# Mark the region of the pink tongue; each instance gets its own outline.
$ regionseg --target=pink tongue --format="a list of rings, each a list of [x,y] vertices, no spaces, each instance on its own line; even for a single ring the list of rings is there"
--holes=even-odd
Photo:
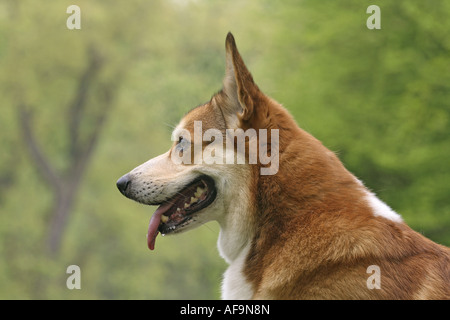
[[[170,209],[170,207],[174,204],[170,202],[167,202],[156,209],[150,220],[148,229],[147,238],[147,243],[148,247],[150,250],[154,250],[156,238],[159,232],[158,229],[161,219],[161,215]]]

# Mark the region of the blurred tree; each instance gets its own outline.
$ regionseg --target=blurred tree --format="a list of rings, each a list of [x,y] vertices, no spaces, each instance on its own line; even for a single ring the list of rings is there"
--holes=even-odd
[[[91,47],[88,53],[88,62],[78,81],[77,88],[75,95],[68,107],[68,116],[65,124],[62,128],[68,128],[69,132],[67,145],[69,146],[67,150],[68,154],[66,158],[69,163],[63,172],[58,172],[40,145],[30,120],[30,110],[24,106],[19,105],[19,119],[25,143],[29,150],[35,165],[54,193],[54,203],[50,215],[48,246],[51,254],[57,254],[60,247],[62,235],[67,223],[82,178],[94,151],[105,120],[111,109],[118,84],[117,80],[123,77],[118,77],[110,83],[102,85],[99,92],[95,93],[92,89],[97,87],[95,83],[99,72],[104,62],[95,49]],[[81,124],[86,121],[85,109],[87,109],[88,95],[98,94],[102,96],[96,107],[97,111],[95,115],[91,115],[91,128],[83,128],[87,133],[83,134]]]

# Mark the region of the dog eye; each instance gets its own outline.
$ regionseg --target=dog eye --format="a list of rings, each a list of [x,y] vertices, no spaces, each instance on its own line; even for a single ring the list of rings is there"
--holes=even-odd
[[[185,140],[181,135],[178,139],[178,141],[176,145],[177,148],[182,150],[185,144]]]
[[[176,146],[176,149],[180,151],[185,151],[183,150],[187,149],[190,144],[188,140],[184,139],[181,135],[178,139]]]

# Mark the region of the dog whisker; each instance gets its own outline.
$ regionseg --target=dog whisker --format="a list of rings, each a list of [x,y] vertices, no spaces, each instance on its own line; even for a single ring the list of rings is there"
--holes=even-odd
[[[172,125],[166,122],[163,122],[163,124],[173,129],[177,128],[176,127],[176,125]]]

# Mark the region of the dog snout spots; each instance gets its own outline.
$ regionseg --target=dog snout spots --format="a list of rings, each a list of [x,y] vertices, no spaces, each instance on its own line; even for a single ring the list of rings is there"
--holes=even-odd
[[[159,203],[165,200],[166,196],[163,192],[165,188],[164,184],[159,181],[153,180],[148,177],[144,178],[137,173],[132,172],[125,175],[118,180],[116,184],[120,192],[125,196],[131,199],[141,203],[148,204]]]

